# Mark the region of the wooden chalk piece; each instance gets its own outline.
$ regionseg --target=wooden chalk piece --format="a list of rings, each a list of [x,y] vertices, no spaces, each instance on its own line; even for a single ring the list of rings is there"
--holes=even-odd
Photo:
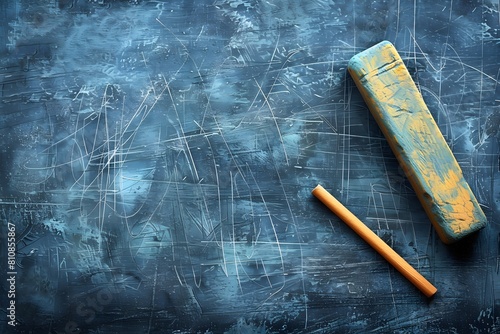
[[[422,292],[426,296],[431,298],[438,290],[428,281],[406,261],[390,247],[343,205],[325,189],[319,185],[312,190],[312,194],[316,197],[341,219],[381,255],[402,274]]]
[[[451,244],[484,227],[487,222],[486,218],[462,173],[461,169],[446,142],[395,47],[389,41],[384,41],[350,58],[348,69],[372,114],[381,129],[400,164],[405,172],[429,218],[443,243]]]

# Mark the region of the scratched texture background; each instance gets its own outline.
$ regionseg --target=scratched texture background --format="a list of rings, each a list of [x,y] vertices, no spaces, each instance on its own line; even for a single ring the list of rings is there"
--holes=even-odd
[[[17,226],[16,328],[7,325],[6,260],[1,260],[1,333],[355,333],[378,332],[411,333],[498,333],[500,329],[500,19],[499,1],[415,1],[239,0],[171,1],[1,0],[0,7],[0,214],[2,222],[0,257],[6,259],[7,221]],[[386,38],[395,44],[430,108],[490,222],[477,236],[455,246],[445,246],[437,237],[386,142],[345,70],[352,55]],[[322,184],[439,288],[436,297],[428,300],[313,197],[309,193],[318,182]]]

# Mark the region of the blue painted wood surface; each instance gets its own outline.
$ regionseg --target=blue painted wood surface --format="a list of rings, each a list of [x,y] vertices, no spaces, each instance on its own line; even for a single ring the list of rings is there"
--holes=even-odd
[[[169,333],[361,333],[372,332],[441,333],[498,331],[500,324],[499,224],[500,208],[499,133],[499,30],[498,1],[253,1],[241,0],[159,1],[15,0],[0,2],[0,212],[2,223],[0,230],[0,307],[6,316],[10,285],[6,279],[8,222],[16,225],[16,328],[0,321],[1,333]],[[476,237],[453,247],[440,242],[416,196],[347,71],[349,58],[384,39],[394,43],[490,222]],[[321,182],[347,207],[432,282],[440,290],[433,300],[428,300],[309,194],[312,188]]]

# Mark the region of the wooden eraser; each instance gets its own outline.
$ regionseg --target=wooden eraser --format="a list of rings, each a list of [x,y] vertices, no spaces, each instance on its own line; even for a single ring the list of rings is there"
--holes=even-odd
[[[349,72],[409,180],[428,216],[442,241],[448,244],[453,243],[485,226],[487,222],[486,218],[462,173],[461,169],[453,155],[395,47],[389,41],[384,41],[350,58],[348,68]]]

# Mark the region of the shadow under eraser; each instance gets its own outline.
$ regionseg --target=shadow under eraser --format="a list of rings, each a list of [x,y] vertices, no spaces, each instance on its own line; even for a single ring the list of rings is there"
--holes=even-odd
[[[443,243],[451,244],[486,226],[487,220],[468,184],[463,176],[462,171],[445,140],[401,58],[393,45],[389,41],[384,41],[352,57],[348,65],[348,70],[371,112],[382,131],[416,193],[429,218]]]

